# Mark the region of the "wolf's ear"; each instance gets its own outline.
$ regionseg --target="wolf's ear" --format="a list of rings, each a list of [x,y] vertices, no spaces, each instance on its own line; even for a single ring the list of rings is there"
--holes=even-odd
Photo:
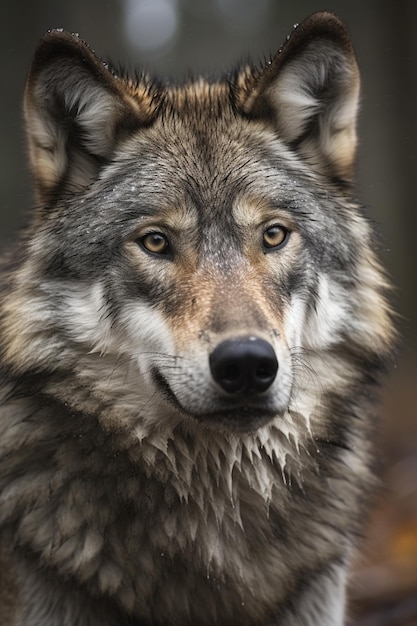
[[[250,115],[270,119],[276,126],[282,139],[294,149],[316,169],[343,180],[348,180],[352,178],[357,140],[356,133],[356,122],[359,98],[359,73],[351,43],[344,25],[333,14],[323,12],[312,15],[296,28],[276,56],[252,84],[252,90],[245,103],[245,111]]]
[[[124,134],[144,124],[149,123],[150,109],[139,97],[134,97],[133,88],[125,81],[116,77],[77,36],[60,31],[51,31],[41,41],[35,53],[26,87],[24,107],[28,138],[30,162],[39,202],[47,204],[63,193],[80,190],[97,177],[101,166],[110,159],[116,144]]]

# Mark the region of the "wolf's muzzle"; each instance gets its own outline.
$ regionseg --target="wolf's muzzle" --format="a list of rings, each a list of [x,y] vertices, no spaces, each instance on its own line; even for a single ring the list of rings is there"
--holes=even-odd
[[[219,344],[210,355],[209,359],[211,372],[214,380],[223,390],[230,394],[252,395],[266,391],[272,384],[275,379],[278,369],[278,362],[273,346],[263,339],[253,337],[244,337],[230,340],[226,340]]]

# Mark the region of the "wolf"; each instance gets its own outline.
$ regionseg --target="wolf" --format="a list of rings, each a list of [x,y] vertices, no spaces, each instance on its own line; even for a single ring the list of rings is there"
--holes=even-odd
[[[47,32],[36,50],[26,85],[24,108],[35,206],[27,227],[3,260],[0,323],[0,448],[1,624],[16,626],[340,626],[345,623],[346,589],[350,565],[373,483],[374,395],[392,351],[394,335],[387,280],[376,255],[377,242],[353,189],[360,74],[345,26],[332,13],[320,12],[304,20],[265,66],[244,65],[219,79],[192,78],[182,84],[164,83],[144,74],[132,79],[101,61],[79,37],[59,30]]]

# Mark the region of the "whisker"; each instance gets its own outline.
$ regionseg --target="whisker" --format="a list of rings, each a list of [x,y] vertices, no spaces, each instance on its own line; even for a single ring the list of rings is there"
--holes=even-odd
[[[316,371],[311,362],[310,357],[316,356],[316,352],[300,346],[290,347],[290,357],[294,373],[296,374],[293,387],[291,394],[292,399],[294,401],[297,390],[303,383],[303,376],[305,377],[304,381],[308,381],[311,384],[312,388],[317,396],[321,395],[323,391],[323,387],[320,379]]]

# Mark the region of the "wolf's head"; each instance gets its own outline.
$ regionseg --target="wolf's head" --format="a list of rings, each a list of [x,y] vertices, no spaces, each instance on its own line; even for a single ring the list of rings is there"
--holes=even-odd
[[[46,35],[38,47],[27,84],[25,107],[30,157],[38,204],[33,229],[25,244],[27,259],[15,274],[14,291],[5,299],[3,328],[7,336],[6,361],[15,372],[54,373],[44,391],[77,408],[118,419],[144,433],[183,422],[226,431],[254,431],[271,421],[287,432],[296,412],[303,415],[310,429],[323,398],[352,387],[389,341],[388,311],[380,293],[384,285],[369,243],[368,227],[351,198],[350,185],[355,155],[359,78],[353,51],[343,25],[335,16],[319,12],[303,22],[264,69],[244,67],[220,82],[192,81],[180,86],[158,84],[145,77],[134,82],[105,66],[78,37],[54,30]],[[318,420],[315,431],[325,428]]]

